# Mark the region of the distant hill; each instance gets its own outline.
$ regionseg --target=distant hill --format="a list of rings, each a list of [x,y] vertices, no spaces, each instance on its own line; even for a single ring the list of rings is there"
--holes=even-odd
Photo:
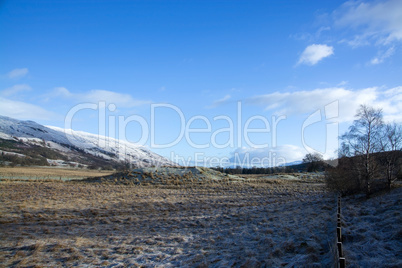
[[[23,121],[3,116],[0,116],[0,160],[3,164],[40,165],[71,166],[86,166],[90,168],[101,168],[108,169],[121,167],[125,165],[131,165],[135,167],[160,166],[176,166],[176,164],[142,146],[128,142],[80,131],[73,131],[68,134],[63,129],[49,126],[44,126],[32,121]]]

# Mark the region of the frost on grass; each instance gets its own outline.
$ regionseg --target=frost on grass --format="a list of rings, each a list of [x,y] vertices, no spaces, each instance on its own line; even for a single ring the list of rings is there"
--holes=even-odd
[[[343,228],[344,251],[347,263],[349,267],[402,267],[402,221],[401,217],[402,205],[402,188],[397,188],[388,193],[384,193],[367,200],[363,197],[346,198],[342,203],[343,208],[342,213],[344,225]]]
[[[5,266],[25,267],[30,266],[82,266],[97,267],[101,266],[186,267],[200,266],[217,267],[256,267],[263,266],[274,267],[331,266],[332,258],[333,231],[335,227],[335,199],[323,191],[323,185],[288,181],[281,183],[243,183],[200,185],[186,185],[164,187],[93,183],[78,183],[30,182],[24,183],[6,182],[0,183],[0,236],[0,263]]]

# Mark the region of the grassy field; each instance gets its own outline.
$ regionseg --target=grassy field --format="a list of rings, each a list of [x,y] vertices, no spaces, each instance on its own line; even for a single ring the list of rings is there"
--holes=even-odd
[[[0,182],[0,267],[69,267],[74,266],[101,267],[335,267],[336,195],[327,192],[318,178],[302,176],[297,179],[283,175],[263,176],[258,183],[254,178],[247,182],[230,182],[224,180],[200,184],[174,184],[136,185],[110,179],[103,182],[77,181],[32,181],[24,182],[8,180]],[[368,200],[351,197],[342,199],[343,209],[344,249],[348,264],[352,267],[399,267],[402,246],[400,218],[402,187]]]
[[[325,192],[323,185],[291,182],[279,182],[254,184],[246,183],[176,186],[134,186],[76,182],[30,182],[22,183],[8,181],[0,183],[1,225],[0,262],[3,267],[40,267],[70,266],[151,267],[159,266],[174,267],[220,267],[224,266],[247,267],[259,266],[280,267],[302,266],[329,267],[332,263],[335,220],[335,198]]]
[[[79,179],[89,177],[100,176],[104,176],[112,174],[112,171],[103,171],[83,169],[62,168],[48,167],[0,167],[0,179],[63,179]]]
[[[402,219],[401,215],[402,209],[402,187],[400,186],[390,192],[382,193],[367,200],[364,196],[347,197],[343,199],[343,204],[342,215],[344,223],[343,230],[343,240],[345,256],[347,261],[348,267],[402,267]]]

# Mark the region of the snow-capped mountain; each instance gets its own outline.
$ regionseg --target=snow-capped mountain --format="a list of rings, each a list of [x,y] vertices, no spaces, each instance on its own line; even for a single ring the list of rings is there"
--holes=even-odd
[[[121,162],[127,162],[136,166],[175,166],[176,164],[142,146],[125,141],[80,131],[66,130],[56,127],[48,126],[44,126],[32,121],[23,121],[3,116],[0,116],[0,139],[17,141],[24,144],[29,145],[39,146],[56,151],[71,160],[79,163],[77,160],[90,156],[91,159],[97,158],[102,160],[102,164],[108,161],[123,163]],[[49,164],[58,159],[48,159]],[[4,148],[0,149],[7,152]]]

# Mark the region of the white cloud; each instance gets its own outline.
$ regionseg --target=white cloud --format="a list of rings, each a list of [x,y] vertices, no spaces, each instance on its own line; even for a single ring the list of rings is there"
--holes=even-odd
[[[63,87],[57,87],[48,95],[48,99],[51,98],[60,97],[66,99],[71,99],[77,101],[84,102],[97,103],[103,101],[109,104],[114,104],[118,107],[124,108],[137,106],[145,104],[150,103],[149,101],[138,100],[133,98],[130,94],[124,94],[111,91],[103,90],[93,90],[83,93],[72,93],[67,89]]]
[[[215,101],[209,106],[206,108],[215,108],[224,104],[230,99],[231,99],[231,95],[228,95],[224,96],[224,97],[220,99]]]
[[[281,145],[281,146],[262,148],[246,148],[248,147],[237,148],[233,153],[232,151],[230,161],[233,165],[248,166],[250,167],[255,166],[274,166],[283,165],[283,164],[301,160],[307,152],[306,150],[300,147],[293,145]]]
[[[373,105],[378,108],[382,108],[382,109],[384,113],[384,119],[386,122],[390,122],[394,121],[402,123],[402,86],[397,87],[393,88],[383,91],[379,100]]]
[[[316,64],[323,59],[333,54],[333,47],[331,46],[324,45],[318,44],[314,44],[305,48],[297,64],[301,64],[314,65]]]
[[[334,12],[335,26],[350,29],[355,33],[351,39],[346,40],[347,43],[353,46],[358,46],[370,44],[388,45],[393,42],[397,41],[398,42],[402,41],[402,1],[398,0],[390,0],[386,1],[375,1],[371,2],[353,1],[349,1],[343,4],[339,9]]]
[[[25,119],[34,120],[49,120],[57,116],[52,112],[50,112],[38,106],[31,104],[19,101],[15,101],[0,97],[0,114],[6,116],[18,119],[27,120]]]
[[[14,95],[20,92],[26,91],[30,91],[31,89],[31,87],[29,85],[25,84],[17,84],[0,92],[1,95],[5,96],[9,96]]]
[[[393,55],[395,51],[394,47],[390,47],[384,52],[378,54],[380,55],[374,58],[370,61],[370,64],[374,65],[382,63],[387,58],[388,58]]]
[[[16,79],[21,78],[27,75],[28,73],[28,68],[23,68],[17,69],[19,68],[15,69],[14,69],[8,73],[7,72],[7,77],[11,79]]]
[[[310,91],[300,91],[289,93],[276,92],[269,94],[252,97],[245,100],[246,103],[253,105],[260,105],[278,114],[283,114],[288,116],[298,114],[310,114],[319,109],[323,109],[327,105],[336,101],[339,103],[339,113],[338,122],[350,121],[354,119],[354,115],[360,104],[366,104],[374,107],[383,109],[385,119],[389,119],[402,121],[402,86],[386,90],[376,87],[354,90],[346,89],[341,87],[318,89]]]

